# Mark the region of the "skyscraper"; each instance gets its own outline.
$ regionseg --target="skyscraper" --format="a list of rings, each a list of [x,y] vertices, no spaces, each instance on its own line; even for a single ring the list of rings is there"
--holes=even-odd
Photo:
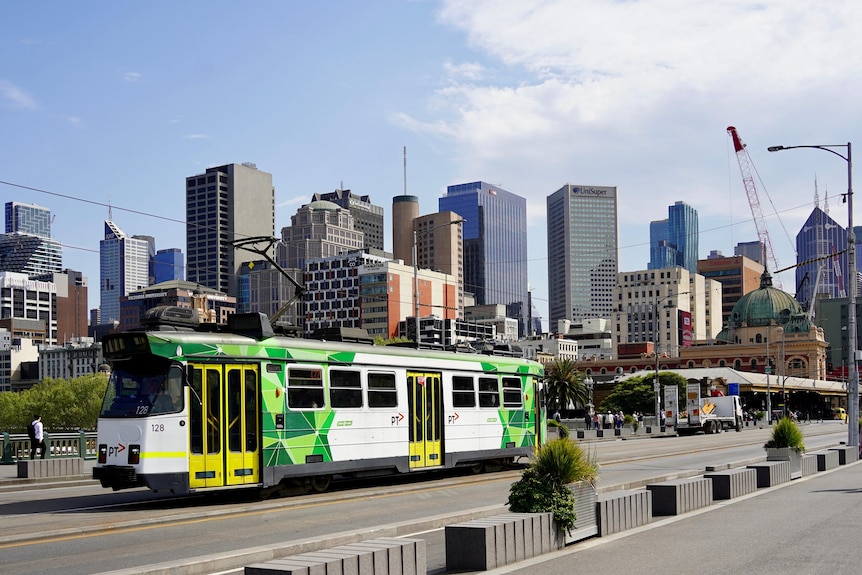
[[[161,283],[166,281],[179,280],[185,280],[183,252],[178,248],[170,248],[157,251],[154,257],[154,283]]]
[[[758,240],[745,242],[739,242],[734,248],[734,256],[744,256],[764,266],[765,258],[765,247],[763,243]]]
[[[413,227],[410,223],[419,216],[419,201],[417,196],[404,194],[393,197],[392,212],[393,254],[394,260],[401,260],[408,265],[413,265],[412,243],[413,239]]]
[[[317,193],[313,195],[312,201],[319,200],[324,200],[332,202],[350,211],[354,219],[354,227],[364,233],[364,249],[384,250],[384,209],[371,203],[370,196],[366,195],[361,196],[354,194],[349,190],[338,189],[333,192],[321,194]]]
[[[145,239],[138,239],[126,235],[114,222],[105,220],[104,225],[104,239],[100,241],[100,300],[101,320],[104,325],[120,320],[120,298],[134,291],[149,286],[150,243]]]
[[[673,205],[668,207],[668,218],[664,220],[654,221],[650,223],[650,261],[647,269],[662,269],[680,266],[692,273],[697,271],[699,229],[698,220],[698,214],[695,209],[684,202],[678,201]]]
[[[342,305],[345,291],[350,285],[349,277],[356,276],[356,270],[349,267],[325,272],[319,269],[319,263],[309,264],[309,260],[324,259],[355,251],[363,251],[364,233],[354,228],[354,219],[350,211],[329,201],[318,200],[302,206],[291,218],[291,225],[282,229],[282,243],[278,246],[276,262],[302,285],[323,279],[328,280],[329,290],[315,295],[320,300],[299,302],[284,312],[284,320],[296,326],[303,326],[308,308],[327,312]],[[285,284],[282,280],[277,280],[269,289]],[[251,311],[256,311],[254,298],[250,298]],[[331,265],[338,267],[339,263],[335,261]],[[250,289],[255,283],[249,282]],[[271,273],[262,272],[268,277]],[[262,302],[268,298],[260,297]]]
[[[243,262],[258,260],[260,256],[250,251],[235,248],[230,242],[251,237],[275,238],[275,195],[271,174],[258,170],[253,163],[226,165],[207,169],[204,173],[186,178],[186,204],[187,280],[237,297],[237,279]]]
[[[5,205],[5,229],[6,233],[22,233],[47,238],[51,238],[51,215],[49,209],[33,204],[25,204],[17,202],[7,202]]]
[[[51,215],[49,209],[33,204],[25,204],[17,202],[6,202],[5,207],[5,234],[0,234],[0,270],[23,273],[29,276],[58,272],[62,270],[62,246],[55,240],[51,239]]]
[[[519,320],[519,335],[523,336],[527,330],[528,304],[526,206],[526,199],[493,185],[480,181],[448,186],[447,194],[439,199],[439,212],[453,212],[466,220],[461,226],[463,235],[464,263],[464,291],[474,293],[477,306],[498,303],[507,305],[507,315]]]
[[[420,317],[425,317],[422,313],[425,297],[422,289],[426,282],[423,271],[432,270],[458,278],[455,286],[446,286],[446,297],[442,308],[432,308],[430,314],[446,319],[462,318],[464,309],[463,294],[464,261],[462,228],[460,224],[449,224],[463,219],[459,214],[452,212],[440,212],[419,217],[414,220],[412,228],[416,230],[416,251],[417,281],[419,288]]]
[[[16,233],[0,234],[0,271],[7,271],[27,274],[29,276],[58,272],[62,271],[62,248],[59,242],[50,238],[23,233],[15,232]]]
[[[613,290],[616,285],[618,269],[618,224],[616,187],[594,186],[579,186],[567,184],[547,198],[548,242],[548,284],[550,325],[555,326],[559,320],[582,321],[588,318],[610,318],[613,310]]]
[[[797,262],[808,262],[797,267],[795,271],[798,292],[796,298],[805,310],[810,310],[813,299],[817,297],[835,298],[847,296],[848,286],[844,271],[847,267],[847,231],[819,207],[815,207],[796,236]]]

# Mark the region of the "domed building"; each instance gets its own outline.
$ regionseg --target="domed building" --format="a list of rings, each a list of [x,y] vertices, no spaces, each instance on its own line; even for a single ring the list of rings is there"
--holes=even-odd
[[[767,352],[772,374],[816,379],[826,379],[826,351],[828,344],[825,340],[823,330],[815,325],[809,316],[794,297],[772,285],[772,278],[768,271],[763,272],[759,288],[742,296],[733,307],[727,325],[716,337],[716,343],[733,346],[735,353],[731,364],[736,370],[759,372],[764,372]],[[730,349],[725,348],[725,357]],[[702,351],[702,347],[693,348]]]

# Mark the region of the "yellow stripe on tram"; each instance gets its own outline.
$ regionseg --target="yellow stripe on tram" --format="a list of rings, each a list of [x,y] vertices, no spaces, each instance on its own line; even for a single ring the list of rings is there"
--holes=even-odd
[[[158,459],[163,458],[167,459],[172,458],[187,458],[187,452],[140,452],[140,458],[145,459]]]

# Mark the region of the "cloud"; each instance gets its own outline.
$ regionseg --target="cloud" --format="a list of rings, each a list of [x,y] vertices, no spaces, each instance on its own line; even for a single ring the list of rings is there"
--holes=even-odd
[[[209,137],[208,135],[204,134],[189,134],[185,136],[185,138],[191,140],[204,139],[208,139]]]
[[[622,186],[621,222],[660,218],[666,204],[696,196],[700,209],[729,214],[726,184],[709,171],[726,169],[726,126],[733,123],[776,131],[807,118],[822,131],[842,126],[836,120],[820,121],[826,105],[831,115],[840,115],[839,109],[856,116],[851,95],[862,89],[862,38],[855,25],[862,20],[862,2],[837,0],[826,5],[813,0],[788,3],[781,0],[728,0],[718,3],[693,3],[687,0],[547,0],[536,3],[501,3],[495,0],[446,0],[437,16],[442,24],[460,31],[472,48],[471,63],[445,62],[446,81],[428,98],[425,115],[401,113],[391,116],[392,122],[408,130],[439,138],[452,147],[465,181],[479,177],[504,179],[512,192],[527,196],[532,215],[541,216],[545,197],[566,182]]]
[[[134,72],[125,72],[123,76],[124,81],[131,83],[138,83],[143,81],[142,73]]]
[[[444,68],[448,76],[460,79],[472,80],[473,81],[482,79],[483,74],[483,67],[477,63],[469,63],[455,64],[451,62],[445,62]]]
[[[76,127],[80,127],[84,124],[81,118],[76,116],[66,116],[65,118],[67,122]]]
[[[300,206],[308,203],[308,196],[297,196],[285,200],[276,204],[276,208],[279,208],[295,206]]]
[[[34,98],[22,88],[8,81],[0,79],[0,96],[7,101],[14,107],[32,110],[38,109],[38,106]]]

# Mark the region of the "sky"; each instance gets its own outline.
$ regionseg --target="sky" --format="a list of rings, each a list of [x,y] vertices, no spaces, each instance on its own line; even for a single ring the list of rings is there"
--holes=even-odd
[[[748,148],[757,194],[779,266],[795,264],[794,238],[815,205],[815,181],[821,204],[840,225],[847,225],[847,161],[818,149],[767,152],[774,145],[843,145],[862,138],[862,33],[862,3],[853,1],[544,0],[506,3],[492,0],[256,1],[45,2],[5,1],[0,8],[0,199],[47,206],[55,217],[51,234],[64,246],[63,264],[88,276],[90,308],[99,306],[99,245],[108,216],[128,235],[155,235],[157,249],[185,248],[185,178],[222,164],[250,162],[274,176],[277,233],[313,194],[348,188],[386,209],[386,249],[391,249],[391,198],[405,192],[420,197],[420,214],[434,213],[448,185],[483,180],[528,199],[529,283],[547,330],[547,275],[546,198],[566,183],[618,187],[620,272],[648,268],[650,220],[666,219],[668,206],[682,200],[699,211],[699,258],[716,249],[729,256],[737,243],[757,240],[757,232],[727,128],[733,124]],[[795,292],[793,270],[775,278],[787,292]]]

